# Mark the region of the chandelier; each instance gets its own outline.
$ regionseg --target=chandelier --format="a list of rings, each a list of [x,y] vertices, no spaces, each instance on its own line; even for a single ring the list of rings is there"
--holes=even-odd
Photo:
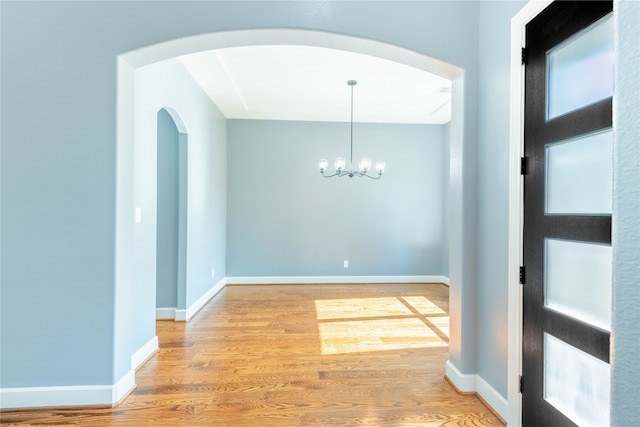
[[[368,175],[372,165],[371,159],[366,157],[361,159],[356,170],[353,169],[353,89],[357,82],[356,80],[350,80],[346,83],[351,87],[351,120],[350,131],[351,135],[350,140],[350,145],[351,149],[350,154],[350,162],[348,171],[346,168],[346,162],[345,158],[341,157],[336,158],[334,165],[335,171],[333,174],[327,175],[325,173],[328,167],[328,161],[322,158],[319,162],[319,170],[323,177],[327,178],[336,177],[334,176],[341,177],[347,176],[351,178],[355,176],[360,177],[367,177],[373,179],[379,179],[385,171],[385,161],[377,161],[375,167],[378,175]]]

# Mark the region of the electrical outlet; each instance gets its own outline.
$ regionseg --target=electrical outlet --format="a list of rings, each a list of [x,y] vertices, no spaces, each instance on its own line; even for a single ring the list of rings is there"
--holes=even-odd
[[[349,266],[349,262],[348,260],[344,260],[343,264],[344,268],[348,268]]]

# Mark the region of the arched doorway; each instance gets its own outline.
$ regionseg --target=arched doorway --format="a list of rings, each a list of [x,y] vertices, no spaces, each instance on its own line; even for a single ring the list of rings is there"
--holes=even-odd
[[[212,33],[174,40],[124,54],[118,57],[118,188],[118,210],[116,259],[117,269],[116,298],[121,287],[140,285],[130,277],[143,277],[156,271],[149,272],[149,263],[144,267],[130,262],[134,248],[155,244],[155,227],[134,234],[126,222],[137,203],[128,190],[144,184],[137,181],[132,171],[136,169],[136,161],[144,161],[145,156],[131,154],[138,150],[133,121],[135,74],[136,69],[171,58],[201,51],[243,46],[276,45],[303,45],[330,48],[374,56],[403,64],[450,79],[452,83],[452,116],[450,128],[450,143],[449,210],[451,214],[449,224],[449,246],[450,308],[451,322],[450,339],[451,359],[460,364],[471,358],[463,347],[463,332],[469,334],[475,324],[471,315],[463,321],[463,284],[473,282],[469,277],[471,273],[471,258],[464,246],[465,234],[472,210],[464,209],[466,175],[463,171],[463,164],[476,169],[463,156],[468,138],[464,131],[464,88],[465,74],[462,69],[456,66],[401,47],[371,40],[325,32],[284,29],[247,30]],[[152,311],[147,303],[138,304],[135,298],[143,298],[145,290],[134,290],[132,294],[124,291],[116,304],[136,310],[143,304],[145,308],[131,317],[141,317],[147,331],[134,332],[144,337],[150,329],[150,321],[155,320],[155,303]],[[133,352],[145,343],[131,340]],[[147,194],[154,198],[157,190],[154,185]]]
[[[157,166],[156,256],[156,319],[178,319],[180,311],[185,309],[186,289],[186,232],[187,188],[186,184],[187,174],[187,142],[188,136],[182,120],[177,112],[168,106],[157,112]]]

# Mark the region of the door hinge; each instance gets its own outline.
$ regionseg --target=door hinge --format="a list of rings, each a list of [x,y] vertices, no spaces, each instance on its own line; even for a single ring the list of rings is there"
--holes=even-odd
[[[522,394],[523,394],[523,378],[521,374],[519,377],[519,393]]]
[[[528,173],[528,157],[522,157],[521,160],[521,175],[527,175]]]
[[[524,285],[526,282],[526,270],[524,266],[521,266],[519,272],[519,282]]]
[[[528,66],[528,48],[524,47],[522,47],[521,50],[521,64],[526,66],[527,64]]]

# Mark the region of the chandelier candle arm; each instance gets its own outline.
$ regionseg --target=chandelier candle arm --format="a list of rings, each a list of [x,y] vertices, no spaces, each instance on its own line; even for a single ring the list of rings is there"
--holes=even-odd
[[[350,159],[349,170],[346,170],[346,159],[342,157],[337,157],[334,163],[335,173],[328,175],[326,174],[329,162],[325,159],[320,159],[318,164],[321,175],[326,178],[337,176],[338,177],[348,176],[352,179],[354,176],[361,177],[366,177],[372,179],[380,179],[384,172],[386,165],[385,161],[376,161],[375,166],[377,175],[369,175],[368,173],[372,167],[372,160],[366,157],[361,159],[358,165],[358,170],[353,170],[353,90],[358,81],[354,80],[350,80],[346,82],[351,88],[351,105],[350,128]]]

